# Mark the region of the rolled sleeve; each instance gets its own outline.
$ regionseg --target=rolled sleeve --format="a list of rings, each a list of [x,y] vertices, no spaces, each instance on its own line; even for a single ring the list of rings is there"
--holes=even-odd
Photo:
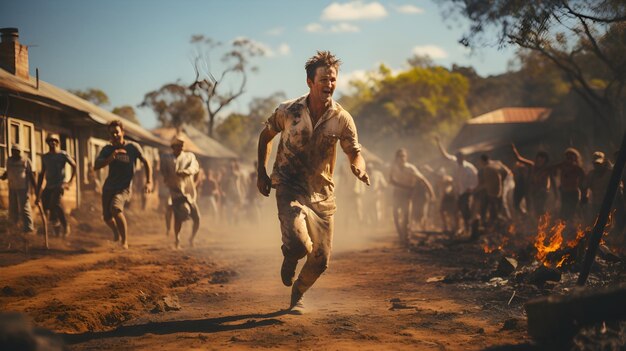
[[[340,144],[344,152],[348,155],[352,155],[361,151],[361,146],[358,141],[358,136],[356,127],[353,118],[349,115],[345,116],[346,122],[341,134],[340,140]]]
[[[284,123],[285,115],[281,109],[277,108],[274,112],[268,119],[265,124],[269,130],[273,131],[277,133],[283,131],[284,127]]]

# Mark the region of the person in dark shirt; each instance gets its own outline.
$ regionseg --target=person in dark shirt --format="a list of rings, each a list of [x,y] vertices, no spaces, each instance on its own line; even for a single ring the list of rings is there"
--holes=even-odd
[[[68,190],[75,177],[76,171],[76,164],[72,157],[63,150],[60,149],[60,137],[56,134],[49,134],[46,138],[46,142],[49,147],[49,152],[42,156],[42,170],[38,178],[36,204],[41,200],[44,210],[49,212],[49,219],[51,223],[59,222],[64,236],[68,236],[70,232],[70,228],[67,221],[62,203],[62,198],[65,190]],[[69,181],[65,181],[65,164],[69,164],[71,168],[71,175]],[[55,232],[59,236],[59,227],[55,226]],[[46,182],[45,188],[41,191],[42,187],[44,178]]]
[[[109,172],[102,189],[102,201],[103,217],[108,226],[112,229],[114,236],[114,241],[119,241],[120,237],[122,246],[126,249],[128,248],[127,231],[127,222],[123,212],[124,206],[131,198],[131,185],[134,174],[136,160],[139,159],[142,163],[146,172],[146,182],[143,190],[148,193],[152,191],[152,170],[149,163],[145,158],[141,146],[134,142],[125,140],[122,121],[117,120],[110,123],[107,128],[111,138],[111,143],[103,148],[96,160],[94,168],[96,170],[109,166]]]

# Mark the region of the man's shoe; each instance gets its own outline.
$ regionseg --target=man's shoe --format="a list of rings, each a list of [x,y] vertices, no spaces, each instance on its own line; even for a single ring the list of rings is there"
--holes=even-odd
[[[298,288],[298,284],[294,284],[292,288],[290,307],[290,312],[293,314],[301,315],[305,313],[305,307],[303,301],[303,295]]]
[[[288,259],[285,257],[282,264],[281,269],[281,275],[282,281],[285,286],[292,286],[294,281],[296,266],[297,268],[297,260],[292,260]]]

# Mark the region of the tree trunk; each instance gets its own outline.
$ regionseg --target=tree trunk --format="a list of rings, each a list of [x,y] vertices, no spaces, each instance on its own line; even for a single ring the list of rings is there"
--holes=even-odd
[[[207,100],[206,104],[208,119],[209,119],[208,124],[208,136],[212,138],[213,138],[214,123],[215,115],[211,110],[210,107],[209,101]]]

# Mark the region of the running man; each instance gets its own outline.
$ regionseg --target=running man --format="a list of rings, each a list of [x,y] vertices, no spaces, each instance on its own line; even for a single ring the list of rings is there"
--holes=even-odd
[[[63,237],[67,237],[70,233],[70,228],[65,215],[65,211],[62,202],[62,198],[65,191],[68,190],[76,175],[76,164],[72,157],[60,148],[60,138],[58,134],[49,134],[46,138],[46,142],[49,147],[49,152],[42,156],[42,170],[38,177],[37,192],[35,203],[42,202],[43,208],[49,215],[49,219],[55,228],[55,233],[58,237],[60,229],[63,233]],[[65,182],[65,167],[68,163],[71,168],[71,175],[69,180]],[[46,182],[45,187],[42,192],[44,178]],[[54,224],[58,221],[59,225]]]
[[[171,206],[174,218],[175,247],[180,249],[180,232],[183,222],[190,218],[193,222],[192,234],[189,243],[192,248],[194,244],[193,241],[199,228],[200,220],[197,202],[197,195],[196,184],[194,180],[195,175],[199,172],[200,168],[199,164],[194,154],[184,150],[184,139],[176,138],[171,142],[172,154],[162,156],[161,164],[161,171],[164,178],[164,183],[169,188],[172,205]]]
[[[357,130],[351,115],[332,99],[337,82],[337,77],[340,61],[328,51],[318,51],[305,65],[306,77],[309,93],[299,98],[281,103],[268,120],[259,138],[258,157],[258,189],[265,196],[269,196],[271,188],[275,188],[282,235],[282,250],[284,257],[280,275],[285,286],[292,286],[290,309],[297,314],[304,313],[303,295],[327,268],[331,251],[333,231],[333,216],[336,209],[333,183],[332,178],[335,166],[337,141],[348,158],[352,173],[359,179],[369,185],[369,177],[365,170],[365,161],[361,154],[361,147],[358,141]],[[267,174],[266,167],[271,149],[271,140],[281,133],[276,159],[271,178]],[[306,262],[294,284],[295,271],[298,261],[306,256]]]
[[[107,128],[111,138],[109,144],[103,147],[95,162],[94,171],[109,166],[109,172],[102,189],[102,207],[104,220],[113,232],[115,242],[119,241],[121,236],[121,244],[124,249],[128,249],[127,221],[123,212],[125,204],[131,200],[131,185],[134,174],[136,160],[140,159],[146,171],[146,182],[144,186],[144,192],[152,192],[152,170],[149,163],[145,158],[141,146],[134,142],[125,140],[124,135],[123,123],[118,119],[108,124]]]

